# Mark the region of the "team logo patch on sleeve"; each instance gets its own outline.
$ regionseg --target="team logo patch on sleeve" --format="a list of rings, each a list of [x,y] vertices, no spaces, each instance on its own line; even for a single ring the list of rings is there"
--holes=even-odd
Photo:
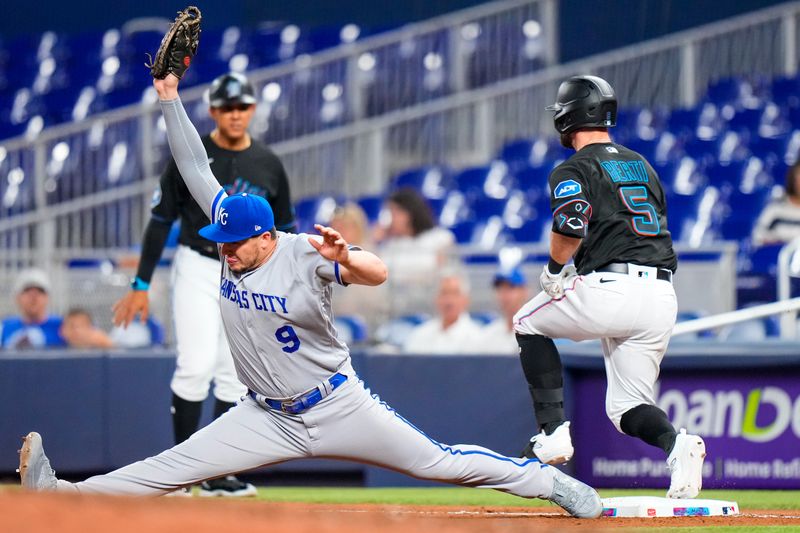
[[[578,194],[582,191],[580,183],[574,180],[569,179],[561,182],[555,187],[554,192],[554,197],[558,199],[570,197]]]
[[[153,208],[159,205],[161,201],[162,197],[162,191],[160,186],[161,185],[157,186],[153,193],[150,206]]]

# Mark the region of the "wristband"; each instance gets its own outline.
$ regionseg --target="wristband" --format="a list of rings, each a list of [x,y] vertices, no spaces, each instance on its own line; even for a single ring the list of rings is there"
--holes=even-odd
[[[138,277],[134,277],[131,283],[131,289],[135,291],[148,291],[150,284]]]
[[[560,273],[564,267],[564,264],[559,263],[550,256],[547,268],[550,273],[555,275]]]

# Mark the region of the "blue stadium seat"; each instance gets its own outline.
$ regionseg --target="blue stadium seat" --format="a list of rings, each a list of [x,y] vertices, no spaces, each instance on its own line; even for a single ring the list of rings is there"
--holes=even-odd
[[[335,317],[334,322],[334,326],[337,331],[339,339],[350,345],[361,343],[368,340],[368,327],[363,318],[355,315],[343,315]]]
[[[321,196],[306,198],[295,203],[295,213],[298,224],[298,228],[300,232],[307,232],[317,234],[313,224],[328,224],[337,205],[343,203],[343,199],[338,199],[328,195],[321,195]]]
[[[358,205],[363,209],[370,223],[375,223],[377,220],[383,205],[384,199],[384,195],[376,195],[372,196],[368,196],[362,197],[357,200]]]
[[[365,77],[363,89],[366,97],[366,115],[372,116],[433,99],[447,94],[449,90],[447,75],[447,60],[448,32],[445,30],[411,38],[401,42],[380,48],[372,54],[373,64],[370,69],[374,76]]]
[[[472,243],[474,234],[476,229],[476,224],[475,220],[463,220],[447,228],[454,234],[457,244],[468,244]]]
[[[543,235],[551,225],[551,219],[547,216],[526,220],[521,226],[514,228],[507,228],[506,231],[510,235],[514,242],[521,243],[535,243],[540,242]]]
[[[680,136],[685,135],[694,135],[698,126],[701,112],[701,105],[694,108],[684,109],[673,109],[668,120],[668,129],[676,135]]]
[[[753,154],[758,156],[764,159],[771,158],[778,161],[784,161],[789,157],[797,154],[789,154],[788,151],[793,134],[792,132],[787,133],[771,137],[763,137],[754,133],[749,141],[749,147]]]
[[[476,220],[486,220],[493,216],[497,216],[502,217],[508,201],[504,198],[500,199],[483,196],[474,198],[474,199],[470,204],[471,211]]]
[[[456,188],[463,193],[470,199],[477,197],[484,196],[485,192],[485,186],[488,176],[492,169],[492,166],[477,166],[464,169],[457,173],[453,178]]]
[[[412,330],[430,318],[428,314],[415,314],[411,315],[405,315],[397,318],[391,319],[381,325],[375,333],[375,337],[378,342],[390,345],[396,347],[402,347]]]
[[[772,80],[771,87],[771,97],[773,102],[780,106],[800,107],[800,78],[796,77],[791,78],[779,77]]]
[[[746,98],[752,94],[752,87],[748,82],[740,78],[725,78],[710,84],[706,94],[706,99],[711,102],[717,105],[732,104],[741,104]]]
[[[505,79],[522,75],[545,67],[545,41],[541,24],[534,17],[526,20],[509,20],[498,23],[494,21],[488,24],[478,21],[465,24],[460,28],[461,48],[468,56],[468,69],[467,76],[470,87],[479,87]],[[502,43],[499,47],[497,43]]]
[[[764,117],[764,107],[759,108],[751,109],[744,109],[738,110],[732,118],[728,121],[727,126],[730,130],[738,131],[746,133],[757,133]]]
[[[267,22],[262,24],[251,34],[251,47],[260,64],[265,66],[290,60],[301,54],[309,53],[312,49],[307,37],[307,30],[296,25],[282,22]]]
[[[439,166],[428,166],[410,169],[395,176],[391,181],[390,189],[395,190],[404,187],[410,187],[415,189],[428,199],[440,198],[444,198],[451,187],[451,181],[449,172],[446,168]]]
[[[515,173],[530,165],[533,145],[533,141],[526,139],[520,139],[511,141],[503,145],[499,154],[498,158],[504,161],[509,167],[510,172]]]
[[[675,241],[680,240],[681,235],[685,222],[696,219],[700,202],[703,195],[698,193],[690,195],[672,194],[667,195],[667,206],[668,228],[672,234]]]

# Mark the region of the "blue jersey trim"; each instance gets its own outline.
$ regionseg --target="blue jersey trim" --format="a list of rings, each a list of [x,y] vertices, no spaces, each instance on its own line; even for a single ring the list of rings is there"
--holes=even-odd
[[[220,188],[220,189],[212,202],[211,209],[210,218],[212,223],[216,223],[216,212],[217,206],[223,194],[226,194],[224,189]]]
[[[344,284],[341,278],[340,273],[339,265],[338,261],[334,261],[334,273],[337,281],[340,285],[344,285]]]
[[[455,456],[460,455],[464,456],[469,455],[481,455],[505,462],[509,462],[520,467],[526,467],[532,464],[538,464],[542,469],[549,466],[542,463],[537,459],[516,459],[504,456],[477,450],[463,450],[455,448],[451,446],[442,444],[437,441],[426,434],[403,417],[385,402],[381,400],[376,394],[371,396],[376,400],[397,418],[412,428],[441,450]]]

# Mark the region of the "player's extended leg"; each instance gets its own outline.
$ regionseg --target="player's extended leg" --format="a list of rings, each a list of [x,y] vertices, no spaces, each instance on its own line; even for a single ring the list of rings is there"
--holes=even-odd
[[[322,402],[302,416],[310,428],[312,454],[317,457],[336,457],[364,462],[392,469],[419,478],[479,488],[490,488],[528,498],[542,498],[556,502],[577,517],[597,517],[602,509],[599,498],[593,489],[534,459],[510,458],[479,446],[462,444],[452,446],[440,443],[428,436],[364,388],[363,382],[355,381],[345,384],[327,401]]]
[[[216,360],[216,348],[222,327],[220,317],[218,295],[219,263],[203,256],[182,245],[177,251],[172,272],[172,296],[177,352],[176,369],[170,384],[173,392],[172,411],[173,426],[176,444],[184,441],[198,429],[203,400],[207,397],[210,383]]]
[[[61,480],[56,481],[39,441],[35,438],[25,442],[31,450],[22,449],[21,466],[23,486],[33,490],[55,489],[66,492],[95,493],[140,496],[157,496],[208,479],[265,465],[308,456],[308,431],[297,418],[275,411],[266,411],[248,399],[196,433],[189,439],[155,456],[129,465],[104,475],[95,476],[79,483],[71,483]]]

